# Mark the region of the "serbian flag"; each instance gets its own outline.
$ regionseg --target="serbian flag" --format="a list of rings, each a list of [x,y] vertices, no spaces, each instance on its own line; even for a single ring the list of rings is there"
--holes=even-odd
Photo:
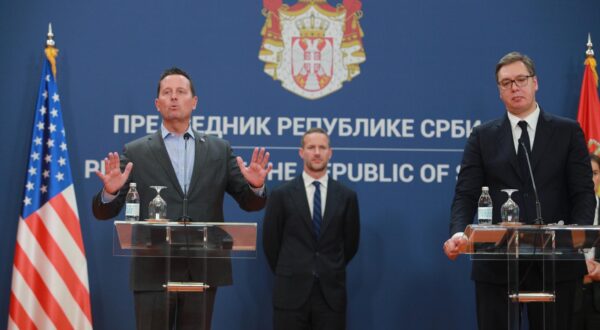
[[[598,75],[596,69],[596,62],[592,48],[591,38],[588,34],[588,49],[586,53],[586,59],[584,63],[584,72],[577,119],[583,130],[588,146],[590,152],[600,153],[600,102],[598,94]]]
[[[22,209],[19,219],[13,266],[8,325],[7,329],[92,329],[92,320],[86,259],[68,154],[66,135],[61,112],[60,95],[57,88],[56,79],[55,61],[58,50],[53,47],[52,32],[50,27],[35,112],[34,122],[22,204]]]

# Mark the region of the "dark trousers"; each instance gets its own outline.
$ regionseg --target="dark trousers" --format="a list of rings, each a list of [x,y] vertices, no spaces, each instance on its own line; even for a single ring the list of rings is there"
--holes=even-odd
[[[575,310],[574,315],[573,330],[595,330],[600,329],[600,310],[595,303],[595,296],[600,295],[600,287],[597,283],[584,285],[582,284],[577,288],[576,295]]]
[[[566,281],[556,283],[556,301],[552,303],[529,303],[523,304],[509,303],[508,296],[508,289],[507,285],[494,284],[479,282],[475,282],[478,326],[479,330],[489,330],[520,329],[520,324],[522,316],[526,313],[530,330],[571,330],[571,326],[573,321],[573,306],[575,299],[576,281]],[[534,283],[532,287],[525,286],[525,290],[539,290]],[[508,324],[509,312],[512,320],[510,329]],[[517,315],[516,319],[511,315]]]
[[[138,291],[134,292],[134,299],[136,322],[136,330],[209,330],[211,326],[213,308],[216,296],[217,288],[210,288],[203,293],[197,292],[182,292],[178,293],[174,292],[169,294],[163,291]]]
[[[319,281],[315,281],[308,299],[300,308],[290,310],[286,309],[282,309],[275,307],[274,314],[274,330],[341,330],[345,329],[345,311],[339,312],[332,310],[325,298],[320,287]]]

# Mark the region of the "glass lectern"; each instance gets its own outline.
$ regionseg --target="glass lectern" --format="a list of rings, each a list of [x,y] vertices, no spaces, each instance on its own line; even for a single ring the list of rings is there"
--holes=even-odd
[[[216,283],[221,283],[224,278],[231,278],[231,267],[229,259],[244,258],[256,258],[257,223],[209,222],[177,222],[155,221],[115,221],[115,227],[113,241],[113,251],[115,256],[122,256],[134,258],[160,258],[165,265],[163,286],[167,301],[173,301],[179,295],[198,295],[195,300],[199,301],[198,313],[205,313],[207,308],[205,293]],[[166,330],[170,316],[169,308],[165,308]],[[199,324],[197,329],[206,329],[205,325]]]
[[[520,323],[519,303],[538,303],[545,304],[554,302],[556,297],[555,285],[557,267],[564,266],[578,260],[584,261],[583,251],[588,248],[599,247],[600,239],[600,226],[554,225],[526,225],[510,224],[504,225],[469,225],[465,231],[468,241],[467,249],[462,253],[470,255],[472,260],[494,260],[507,263],[508,302],[507,313],[509,319],[508,326],[518,327]],[[537,280],[539,290],[529,291],[523,291],[521,287],[528,273],[519,267],[529,267],[532,263],[541,270],[542,278]]]

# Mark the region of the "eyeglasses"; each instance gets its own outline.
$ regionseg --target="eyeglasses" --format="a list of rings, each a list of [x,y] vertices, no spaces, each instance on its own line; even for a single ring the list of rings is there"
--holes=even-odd
[[[527,76],[519,76],[514,79],[505,79],[499,82],[498,83],[498,84],[502,90],[506,90],[512,88],[513,83],[517,85],[516,86],[520,88],[525,87],[528,85],[529,78],[534,77],[533,75],[529,75]]]

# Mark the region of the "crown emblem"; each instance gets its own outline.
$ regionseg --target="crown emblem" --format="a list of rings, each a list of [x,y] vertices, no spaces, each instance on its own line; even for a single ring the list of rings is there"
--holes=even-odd
[[[594,139],[589,139],[588,144],[588,149],[594,154],[598,156],[600,156],[600,142]]]
[[[317,38],[324,37],[325,33],[329,26],[329,22],[327,20],[320,18],[316,18],[312,15],[306,18],[297,20],[295,24],[300,33],[300,37],[308,37]]]

